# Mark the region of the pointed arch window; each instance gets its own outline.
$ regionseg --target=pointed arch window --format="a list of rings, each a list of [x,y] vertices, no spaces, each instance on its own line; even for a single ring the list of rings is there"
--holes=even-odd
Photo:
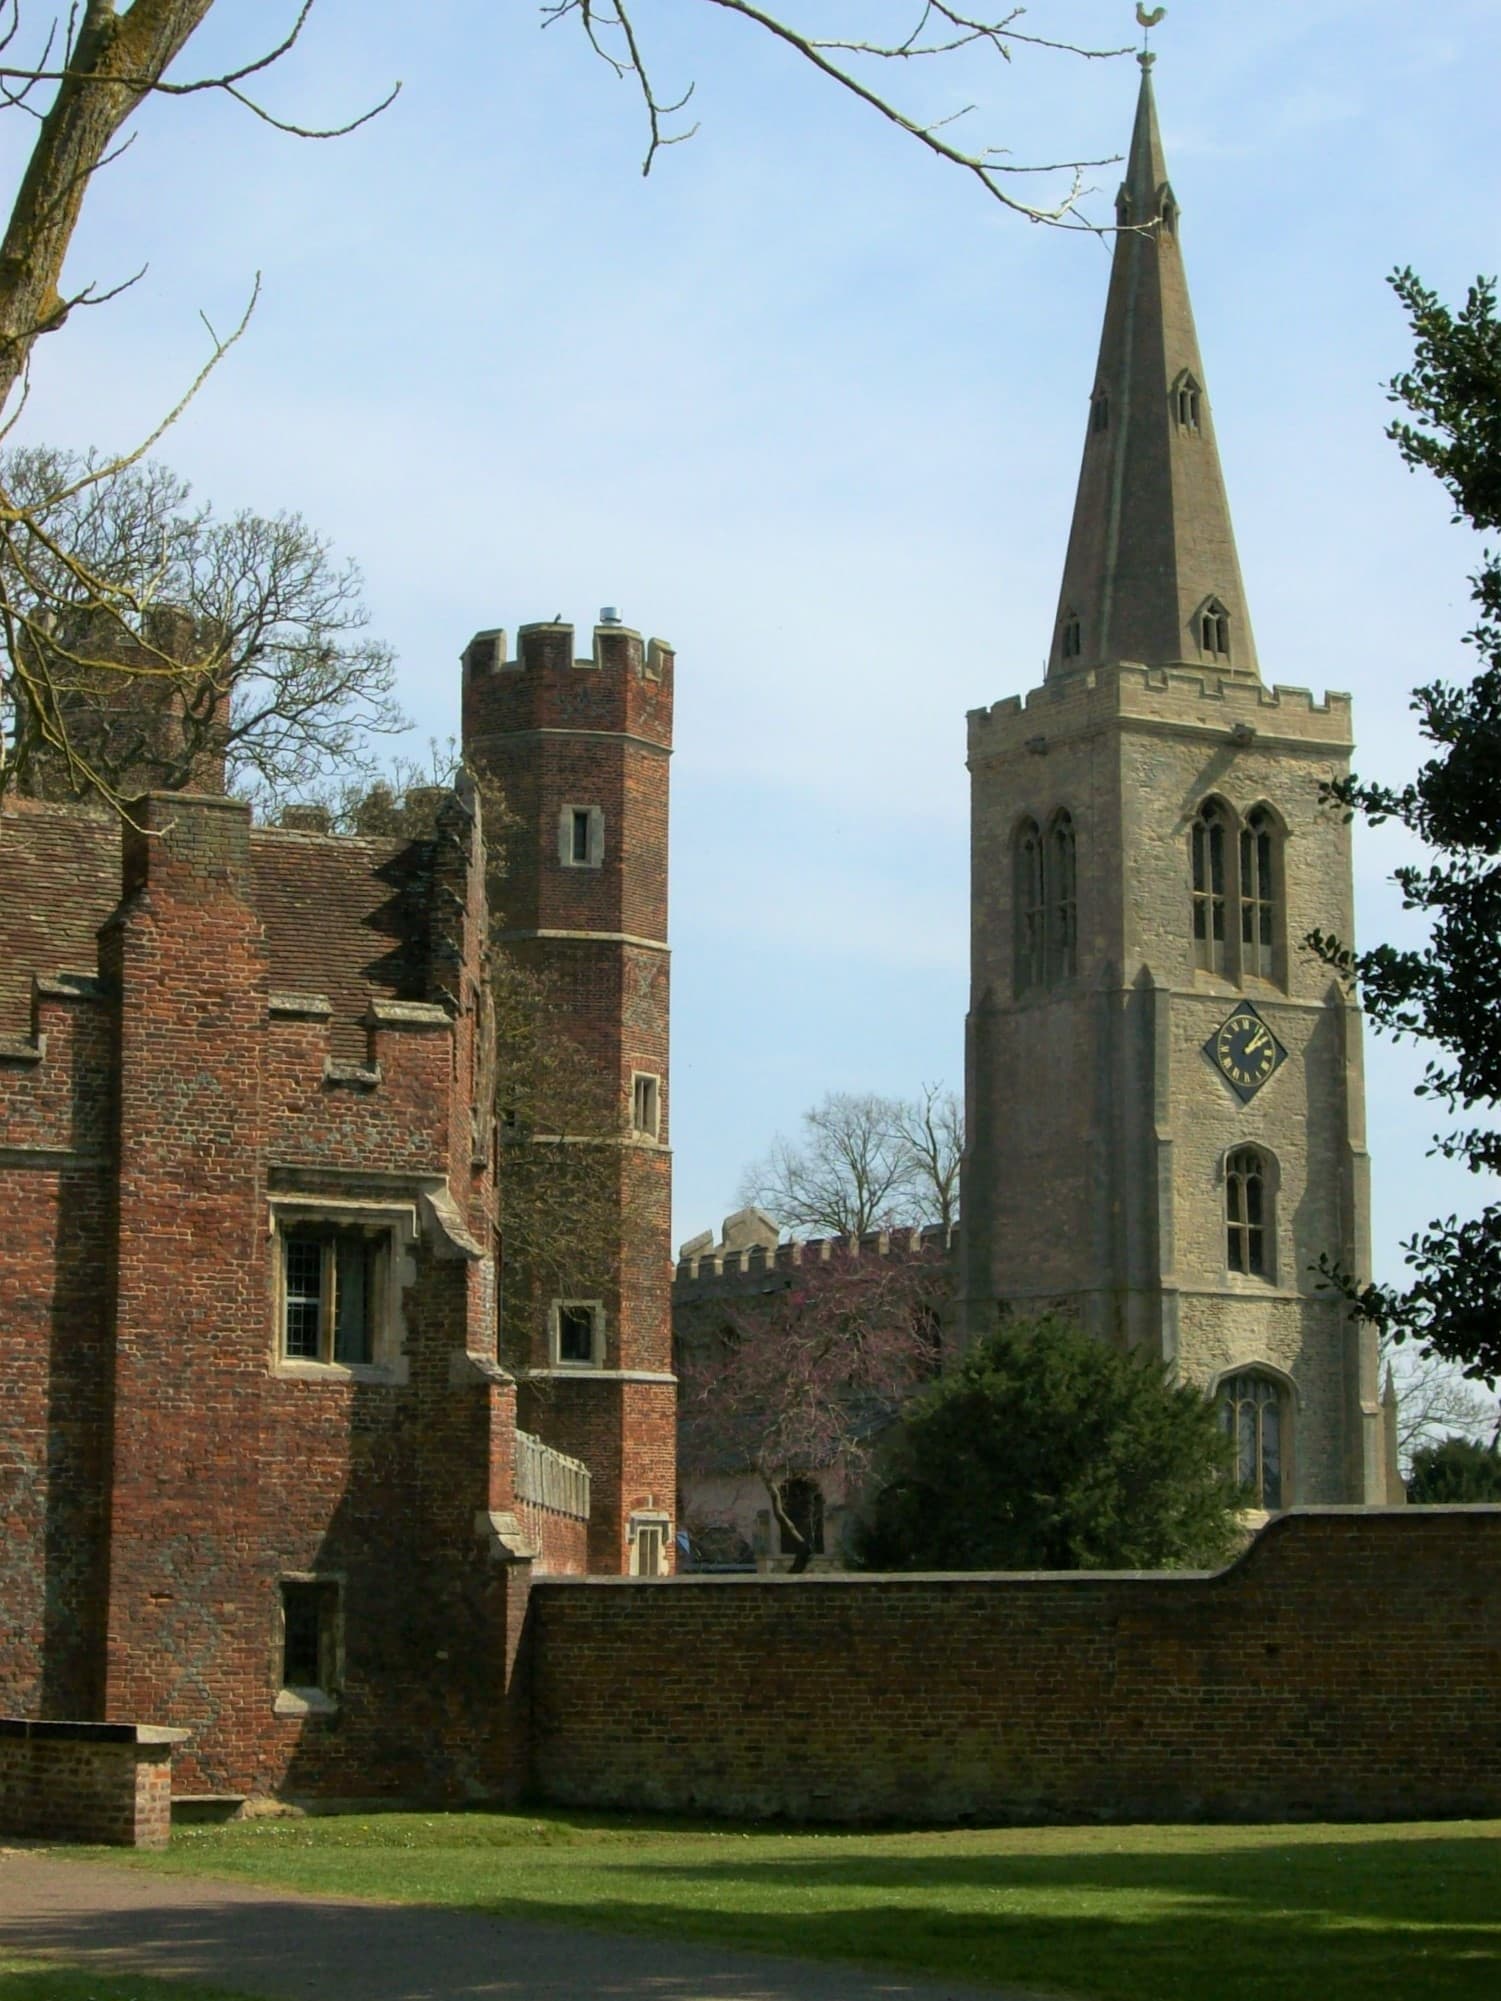
[[[1286,1405],[1282,1389],[1271,1377],[1248,1371],[1223,1381],[1218,1392],[1221,1426],[1233,1441],[1238,1479],[1252,1497],[1255,1506],[1275,1512],[1284,1506]]]
[[[1225,1164],[1225,1208],[1227,1243],[1227,1270],[1249,1276],[1270,1277],[1273,1271],[1272,1216],[1272,1178],[1269,1162],[1259,1148],[1240,1147],[1228,1155]]]
[[[1278,902],[1279,830],[1271,812],[1264,806],[1257,806],[1248,816],[1239,838],[1239,892],[1241,916],[1241,970],[1271,979],[1276,977],[1276,945],[1281,923]]]
[[[1202,652],[1215,658],[1228,660],[1230,655],[1230,618],[1227,610],[1218,599],[1209,599],[1199,614],[1199,643]]]
[[[1069,611],[1064,616],[1061,631],[1061,654],[1064,659],[1074,659],[1080,657],[1082,650],[1082,631],[1081,620],[1076,613]]]
[[[1158,206],[1162,233],[1171,236],[1176,235],[1179,210],[1170,186],[1164,182],[1158,194]]]
[[[1013,853],[1013,877],[1015,924],[1015,990],[1020,994],[1043,984],[1046,974],[1046,907],[1044,891],[1044,848],[1037,822],[1027,818],[1016,831]]]
[[[1072,818],[1066,810],[1059,810],[1049,828],[1045,871],[1048,915],[1048,972],[1051,979],[1072,978],[1077,970],[1077,882],[1075,833]]]
[[[1174,388],[1176,422],[1184,432],[1197,433],[1201,430],[1202,403],[1202,387],[1192,375],[1186,372],[1178,380]]]
[[[1193,929],[1196,965],[1208,971],[1223,973],[1228,969],[1226,912],[1227,896],[1227,869],[1230,841],[1229,814],[1220,801],[1206,801],[1194,821],[1191,834]]]
[[[1108,393],[1102,389],[1096,393],[1092,403],[1091,425],[1093,432],[1100,433],[1108,431],[1110,422],[1110,401]]]

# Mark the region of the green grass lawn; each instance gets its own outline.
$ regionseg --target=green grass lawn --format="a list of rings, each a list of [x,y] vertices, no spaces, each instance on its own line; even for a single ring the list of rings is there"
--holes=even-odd
[[[168,1982],[135,1975],[111,1977],[64,1962],[30,1956],[14,1956],[0,1949],[0,2001],[244,2001],[244,1997],[220,1988],[180,1982]]]
[[[882,1833],[794,1832],[583,1815],[474,1813],[316,1817],[179,1830],[167,1854],[130,1856],[132,1867],[240,1878],[317,1892],[482,1909],[500,1915],[830,1958],[1110,2001],[1486,2001],[1501,1995],[1501,1822],[1283,1827],[1139,1827]]]

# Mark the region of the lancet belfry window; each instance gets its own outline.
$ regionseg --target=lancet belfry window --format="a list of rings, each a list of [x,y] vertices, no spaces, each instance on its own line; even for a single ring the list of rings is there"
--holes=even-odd
[[[1109,430],[1110,416],[1109,394],[1102,389],[1095,394],[1092,406],[1092,429],[1099,434]]]
[[[1014,987],[1018,994],[1074,977],[1078,969],[1078,918],[1076,833],[1071,815],[1061,808],[1049,821],[1045,835],[1036,820],[1027,817],[1017,828],[1013,845]]]
[[[1048,917],[1047,970],[1050,979],[1071,978],[1077,971],[1077,879],[1075,834],[1071,815],[1061,809],[1051,822],[1045,866]]]
[[[1195,819],[1191,833],[1193,925],[1196,965],[1209,971],[1222,973],[1228,970],[1226,943],[1226,867],[1229,842],[1228,813],[1219,801],[1207,801]]]
[[[1216,658],[1228,659],[1230,655],[1230,619],[1226,608],[1217,600],[1211,600],[1199,615],[1199,643],[1202,652]]]
[[[1180,429],[1197,434],[1201,428],[1201,409],[1202,389],[1192,375],[1186,374],[1179,378],[1174,390],[1176,419]]]
[[[1274,878],[1276,828],[1270,814],[1261,806],[1251,812],[1240,834],[1241,969],[1269,978],[1275,977],[1274,962],[1276,911],[1276,888]]]
[[[1284,1505],[1285,1468],[1284,1429],[1285,1402],[1278,1383],[1265,1376],[1248,1372],[1222,1382],[1219,1393],[1221,1425],[1234,1442],[1237,1477],[1257,1507],[1275,1511]]]
[[[1015,927],[1015,987],[1018,994],[1042,985],[1046,975],[1046,908],[1044,896],[1044,850],[1040,830],[1034,820],[1023,820],[1015,836],[1013,863]]]
[[[1192,926],[1195,965],[1235,981],[1251,976],[1279,982],[1283,979],[1283,917],[1281,883],[1281,827],[1274,813],[1264,804],[1255,806],[1240,824],[1222,799],[1205,800],[1195,818],[1190,831]]]
[[[1064,615],[1061,631],[1061,654],[1064,659],[1072,659],[1080,656],[1082,649],[1082,631],[1080,617],[1071,611]]]
[[[1225,1168],[1225,1202],[1228,1270],[1246,1275],[1268,1277],[1272,1275],[1271,1214],[1271,1181],[1266,1160],[1256,1147],[1241,1147],[1227,1157]]]

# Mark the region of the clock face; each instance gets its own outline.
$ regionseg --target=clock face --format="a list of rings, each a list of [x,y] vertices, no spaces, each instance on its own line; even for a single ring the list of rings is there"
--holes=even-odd
[[[1286,1058],[1286,1051],[1252,1004],[1245,1003],[1235,1009],[1204,1045],[1205,1054],[1243,1100],[1248,1102]]]

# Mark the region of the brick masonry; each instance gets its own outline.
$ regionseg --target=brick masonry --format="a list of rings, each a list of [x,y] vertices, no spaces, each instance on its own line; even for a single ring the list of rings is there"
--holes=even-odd
[[[513,1753],[493,1679],[517,1646],[522,1609],[511,1471],[516,1389],[495,1361],[492,1121],[476,1099],[486,1067],[482,997],[488,939],[483,842],[470,801],[441,794],[424,830],[373,840],[250,828],[248,808],[218,796],[149,794],[125,831],[66,806],[21,805],[0,820],[0,1189],[10,1221],[0,1275],[0,1711],[30,1721],[147,1721],[188,1731],[175,1782],[185,1792],[504,1794]],[[350,1218],[378,1221],[387,1247],[380,1338],[371,1364],[289,1361],[281,1351],[279,1219]],[[282,1584],[322,1579],[337,1597],[320,1702],[283,1689]]]
[[[501,630],[476,634],[464,656],[463,743],[470,763],[500,786],[512,823],[491,878],[501,949],[550,976],[561,1021],[616,1107],[617,1132],[600,1143],[600,1168],[616,1221],[605,1284],[603,1352],[596,1368],[563,1367],[549,1350],[549,1286],[513,1261],[507,1268],[508,1298],[531,1303],[518,1351],[504,1357],[520,1378],[519,1410],[523,1424],[590,1468],[595,1499],[587,1559],[591,1572],[629,1571],[633,1514],[676,1515],[675,1402],[671,1338],[668,816],[675,664],[672,648],[614,623],[595,626],[588,656],[576,655],[574,627],[562,623],[521,627],[513,660]],[[638,1072],[660,1079],[657,1131],[649,1136],[632,1131],[633,1080]],[[576,810],[597,816],[589,861],[576,867],[569,856],[569,815]]]
[[[1237,1564],[1215,1574],[728,1578],[537,1583],[532,1592],[533,1794],[553,1804],[833,1821],[1150,1821],[1411,1818],[1501,1814],[1501,1507],[1455,1509],[1307,1510],[1276,1518]]]
[[[36,1722],[0,1717],[0,1833],[17,1836],[159,1849],[167,1847],[170,1832],[173,1748],[184,1732],[127,1724]]]

